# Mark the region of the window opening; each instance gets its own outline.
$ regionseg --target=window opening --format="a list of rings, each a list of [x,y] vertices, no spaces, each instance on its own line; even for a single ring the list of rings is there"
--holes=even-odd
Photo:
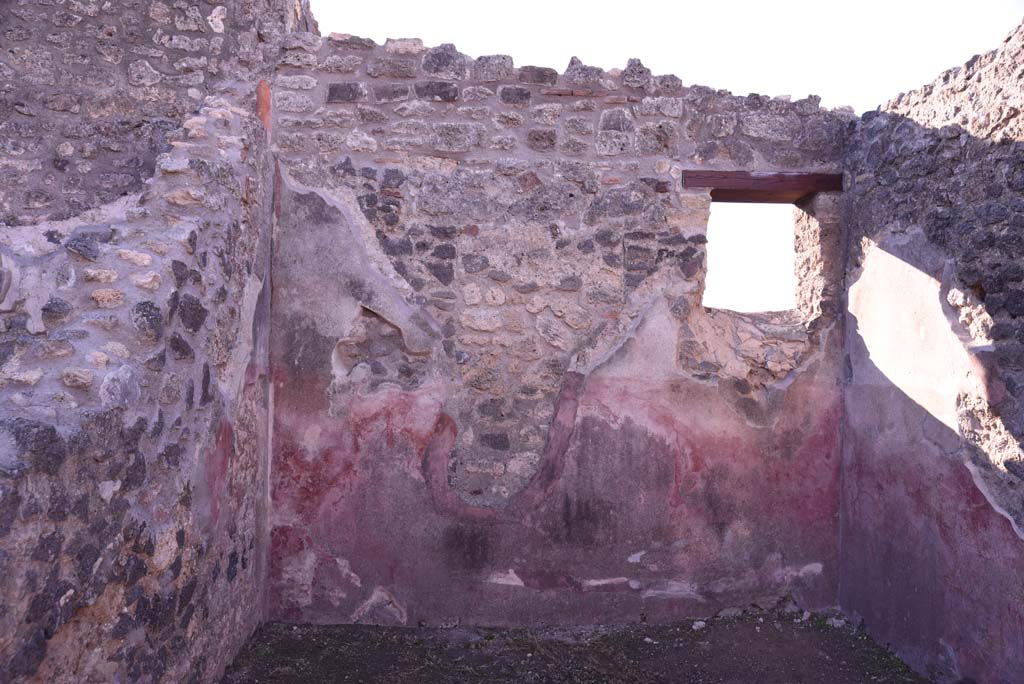
[[[707,269],[703,305],[710,308],[727,309],[746,313],[791,310],[796,308],[795,244],[794,207],[788,204],[729,203],[713,202],[707,232]]]

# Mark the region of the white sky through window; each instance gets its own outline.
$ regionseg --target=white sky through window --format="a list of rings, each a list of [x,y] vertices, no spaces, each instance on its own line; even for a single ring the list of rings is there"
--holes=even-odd
[[[784,204],[713,203],[707,233],[707,272],[703,302],[705,306],[747,312],[788,310],[795,308],[796,280],[794,270],[794,206]]]

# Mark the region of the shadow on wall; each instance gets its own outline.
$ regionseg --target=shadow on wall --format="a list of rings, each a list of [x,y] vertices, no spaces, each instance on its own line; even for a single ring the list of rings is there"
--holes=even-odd
[[[974,138],[955,125],[934,131],[902,116],[880,113],[864,117],[849,152],[853,182],[846,196],[845,218],[851,244],[847,274],[846,427],[844,442],[840,603],[912,665],[944,682],[965,675],[986,683],[1011,684],[1024,672],[1024,590],[1019,569],[1024,567],[1024,490],[1021,443],[1024,430],[1024,292],[1020,282],[1024,274],[1024,149],[1019,141],[990,142]]]

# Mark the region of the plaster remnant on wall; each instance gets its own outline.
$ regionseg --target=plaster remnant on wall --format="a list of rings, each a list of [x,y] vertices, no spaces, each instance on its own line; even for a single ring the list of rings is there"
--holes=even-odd
[[[405,625],[407,621],[406,611],[392,594],[383,587],[378,586],[374,588],[369,597],[351,614],[351,620],[357,623],[368,617],[373,619],[375,624],[380,624],[382,620],[386,623]]]

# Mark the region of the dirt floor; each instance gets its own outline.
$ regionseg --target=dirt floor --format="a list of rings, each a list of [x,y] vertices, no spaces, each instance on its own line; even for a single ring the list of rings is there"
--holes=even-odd
[[[255,634],[222,680],[222,684],[424,684],[428,683],[565,684],[922,684],[927,683],[865,634],[834,618],[805,615],[792,605],[787,610],[749,611],[739,616],[656,626],[638,625],[535,629],[397,628],[362,626],[301,626],[268,623]]]

